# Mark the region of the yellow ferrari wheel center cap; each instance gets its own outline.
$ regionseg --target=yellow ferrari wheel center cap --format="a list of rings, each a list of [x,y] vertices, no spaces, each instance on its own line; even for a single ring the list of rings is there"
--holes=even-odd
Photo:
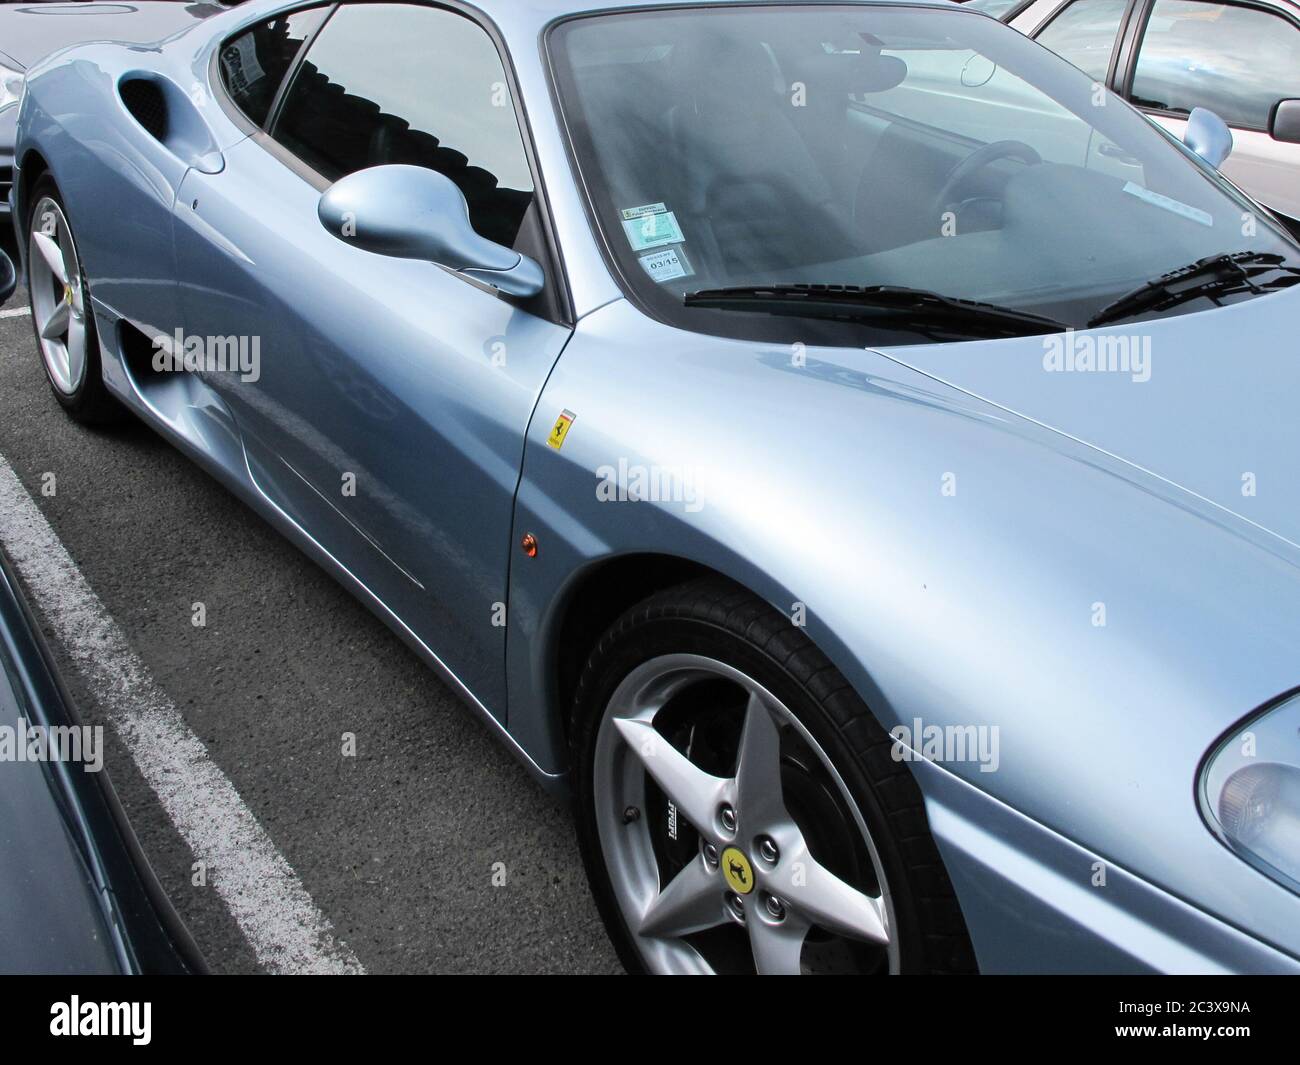
[[[738,894],[743,895],[750,893],[754,886],[753,870],[748,860],[741,850],[735,847],[728,847],[721,854],[721,865],[724,878],[731,889]]]

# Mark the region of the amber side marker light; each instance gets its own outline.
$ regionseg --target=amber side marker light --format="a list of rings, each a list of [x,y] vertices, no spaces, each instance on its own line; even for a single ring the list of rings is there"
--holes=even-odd
[[[538,553],[538,543],[536,537],[531,533],[526,533],[522,538],[520,544],[521,548],[527,557],[532,558],[536,557]]]

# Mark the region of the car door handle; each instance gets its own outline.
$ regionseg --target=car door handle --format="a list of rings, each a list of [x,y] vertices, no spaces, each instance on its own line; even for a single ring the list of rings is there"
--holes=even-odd
[[[1098,149],[1099,154],[1116,160],[1131,166],[1139,166],[1140,162],[1135,156],[1112,144],[1103,144]]]

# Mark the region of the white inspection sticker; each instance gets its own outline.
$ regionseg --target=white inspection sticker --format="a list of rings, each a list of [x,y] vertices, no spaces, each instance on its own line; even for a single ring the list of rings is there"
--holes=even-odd
[[[262,79],[265,75],[265,71],[259,62],[252,34],[240,37],[234,41],[231,46],[237,52],[239,73],[242,77],[245,85],[249,85]]]
[[[1209,213],[1152,191],[1130,181],[1125,184],[1123,191],[1153,205],[1208,227],[1213,227],[1213,217]]]
[[[634,208],[624,209],[621,213],[623,227],[634,251],[642,251],[669,244],[680,243],[685,239],[673,212],[669,211],[662,202]]]
[[[693,273],[686,259],[684,251],[678,248],[668,248],[640,256],[639,261],[653,281],[661,283],[688,276]]]

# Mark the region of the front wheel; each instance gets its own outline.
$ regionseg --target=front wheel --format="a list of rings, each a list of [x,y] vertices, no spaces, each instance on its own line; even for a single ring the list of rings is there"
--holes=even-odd
[[[960,910],[927,827],[920,793],[906,766],[890,757],[892,742],[851,688],[799,628],[760,601],[725,581],[705,580],[660,593],[627,612],[597,645],[578,684],[572,734],[581,847],[596,901],[622,960],[630,970],[663,973],[872,973],[973,970],[974,963]]]
[[[104,386],[95,320],[82,262],[59,192],[50,177],[44,177],[34,186],[27,223],[29,297],[36,340],[50,385],[58,402],[74,419],[93,426],[118,422],[125,411]]]

